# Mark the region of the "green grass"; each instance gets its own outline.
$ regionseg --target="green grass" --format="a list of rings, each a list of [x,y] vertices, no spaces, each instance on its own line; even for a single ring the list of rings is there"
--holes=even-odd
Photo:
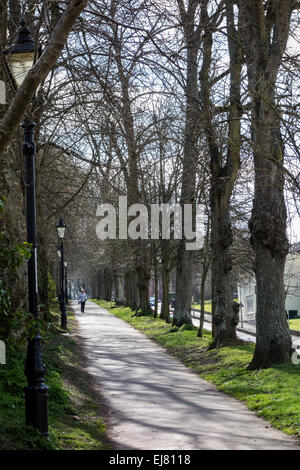
[[[298,319],[292,319],[288,320],[289,325],[290,329],[296,331],[300,331],[300,318]]]
[[[181,359],[184,364],[197,372],[200,376],[216,385],[218,389],[244,402],[249,409],[253,411],[259,416],[265,418],[275,427],[290,435],[300,436],[300,365],[294,365],[290,363],[286,365],[275,365],[267,369],[255,371],[247,371],[246,367],[251,360],[254,349],[254,343],[245,343],[239,340],[234,345],[217,350],[207,351],[207,347],[211,340],[211,333],[205,330],[203,338],[197,338],[197,328],[189,329],[182,328],[176,332],[171,332],[172,328],[160,319],[155,319],[151,316],[137,317],[132,317],[133,312],[128,308],[117,308],[111,309],[111,302],[102,301],[94,301],[118,317],[123,319],[167,349],[172,354]]]
[[[45,439],[33,428],[25,426],[24,409],[24,397],[23,388],[26,384],[26,379],[24,375],[25,345],[17,350],[10,345],[7,352],[7,365],[0,365],[0,449],[19,450],[23,449],[64,450],[70,449],[87,450],[99,450],[109,448],[106,440],[105,427],[101,416],[102,410],[99,402],[100,398],[94,391],[90,382],[90,378],[85,369],[86,365],[79,342],[72,335],[76,326],[74,317],[70,309],[68,313],[68,335],[59,328],[60,317],[56,304],[52,309],[53,323],[47,332],[43,334],[45,340],[43,348],[44,358],[47,368],[46,383],[49,387],[49,440]]]
[[[210,312],[211,312],[211,300],[205,300],[204,305],[205,303],[205,311]],[[196,302],[194,302],[193,305],[193,307],[200,310],[201,308],[201,304]]]
[[[211,300],[206,300],[204,301],[205,307],[205,311],[211,313],[212,309]],[[201,308],[201,304],[197,302],[195,302],[192,304],[192,308],[193,307],[200,310]],[[238,302],[238,299],[236,298],[232,300],[235,302]]]

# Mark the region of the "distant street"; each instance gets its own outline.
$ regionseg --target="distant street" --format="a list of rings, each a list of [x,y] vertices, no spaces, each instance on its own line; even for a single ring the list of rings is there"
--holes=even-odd
[[[242,339],[242,340],[256,343],[256,328],[255,324],[243,321],[243,328],[240,322],[238,325],[237,334],[238,338]],[[211,315],[207,314],[205,316],[206,321],[204,323],[204,328],[211,331],[211,319]],[[197,317],[201,316],[199,311],[195,311],[192,318],[195,326],[199,327],[199,320]],[[292,341],[294,346],[300,346],[300,336],[292,335]]]

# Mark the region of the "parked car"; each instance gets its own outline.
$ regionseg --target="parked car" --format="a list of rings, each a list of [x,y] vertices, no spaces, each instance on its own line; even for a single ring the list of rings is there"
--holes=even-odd
[[[155,297],[150,297],[150,306],[155,306]]]

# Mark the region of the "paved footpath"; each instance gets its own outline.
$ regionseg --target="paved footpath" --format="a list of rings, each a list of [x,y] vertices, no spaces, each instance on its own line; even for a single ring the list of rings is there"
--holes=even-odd
[[[201,449],[213,450],[218,449],[300,449],[299,442],[270,427],[267,422],[257,417],[238,401],[216,390],[214,386],[203,380],[149,339],[122,320],[117,318],[106,310],[91,302],[87,302],[85,312],[81,314],[79,304],[72,302],[79,324],[79,333],[83,340],[88,360],[88,370],[94,377],[110,408],[109,433],[116,449],[186,450]]]

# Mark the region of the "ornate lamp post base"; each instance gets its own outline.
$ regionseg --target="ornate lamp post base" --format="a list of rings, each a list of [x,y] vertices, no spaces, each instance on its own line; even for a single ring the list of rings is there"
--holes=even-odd
[[[25,396],[26,424],[36,427],[43,435],[48,436],[48,386],[44,384],[45,368],[42,356],[42,350],[41,346],[42,338],[37,334],[28,344],[25,371],[28,381],[28,385],[24,388]]]
[[[40,432],[43,436],[48,436],[48,391],[49,387],[43,384],[42,383],[41,387],[33,387],[27,386],[24,388],[25,394],[26,420],[26,424],[36,427]]]

